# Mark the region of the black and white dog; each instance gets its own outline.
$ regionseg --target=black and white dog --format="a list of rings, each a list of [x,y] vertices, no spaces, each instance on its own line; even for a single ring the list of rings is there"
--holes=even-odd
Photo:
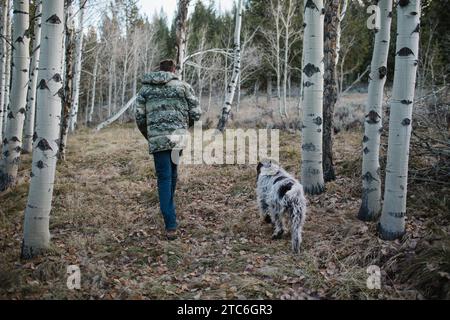
[[[257,169],[258,176],[257,183],[257,199],[261,215],[267,223],[273,223],[274,227],[274,231],[272,239],[280,239],[284,233],[283,218],[288,218],[291,228],[292,249],[295,253],[299,252],[301,241],[302,243],[302,231],[306,215],[306,200],[304,194],[303,186],[291,175],[278,165],[269,161],[263,161],[258,164]]]

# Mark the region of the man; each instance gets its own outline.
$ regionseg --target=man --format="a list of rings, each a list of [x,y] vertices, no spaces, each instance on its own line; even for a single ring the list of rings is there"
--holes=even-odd
[[[150,154],[153,154],[157,179],[160,207],[165,223],[167,240],[173,240],[177,238],[177,226],[174,196],[177,180],[177,159],[172,159],[172,152],[180,154],[182,148],[173,137],[178,132],[186,130],[200,119],[201,111],[198,101],[191,86],[180,80],[175,73],[176,65],[173,60],[165,60],[160,63],[160,71],[147,74],[141,79],[142,87],[137,97],[136,123],[140,131],[148,141]]]

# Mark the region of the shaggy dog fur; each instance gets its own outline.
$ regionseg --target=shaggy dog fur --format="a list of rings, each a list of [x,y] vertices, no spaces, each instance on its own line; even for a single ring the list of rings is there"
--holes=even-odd
[[[292,249],[295,253],[299,253],[300,245],[302,241],[302,231],[306,215],[306,200],[304,194],[303,186],[291,175],[279,166],[271,161],[263,161],[258,164],[257,169],[258,176],[257,183],[257,199],[262,218],[268,223],[273,223],[274,227],[274,231],[272,239],[280,239],[284,233],[283,218],[287,218],[291,226],[291,231]]]

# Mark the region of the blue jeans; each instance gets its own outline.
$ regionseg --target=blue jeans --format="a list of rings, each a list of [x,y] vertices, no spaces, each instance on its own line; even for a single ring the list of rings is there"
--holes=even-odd
[[[177,165],[173,163],[171,158],[172,152],[171,150],[167,151],[157,152],[153,154],[157,179],[160,207],[165,223],[166,230],[174,230],[177,228],[175,203],[174,198],[177,180]]]

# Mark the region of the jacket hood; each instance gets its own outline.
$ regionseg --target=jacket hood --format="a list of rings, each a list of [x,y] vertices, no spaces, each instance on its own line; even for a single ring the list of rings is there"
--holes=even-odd
[[[144,75],[141,80],[141,83],[145,85],[158,85],[165,84],[173,80],[177,80],[178,76],[173,73],[169,72],[159,71],[157,72],[152,72]]]

